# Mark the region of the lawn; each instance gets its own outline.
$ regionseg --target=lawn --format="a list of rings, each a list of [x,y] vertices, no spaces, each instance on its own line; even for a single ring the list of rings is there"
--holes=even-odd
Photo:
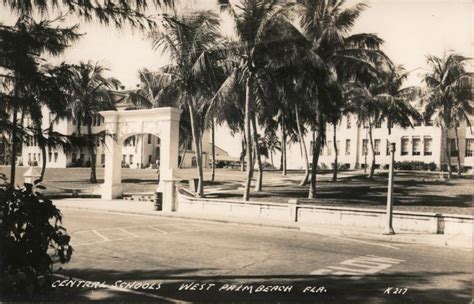
[[[296,198],[308,203],[313,203],[319,205],[382,209],[386,209],[387,181],[387,174],[379,174],[372,181],[364,176],[357,176],[345,178],[335,183],[325,178],[317,182],[317,199],[307,200],[308,187],[299,186],[295,180],[288,180],[286,185],[268,185],[263,187],[263,192],[251,194],[251,200],[273,202],[286,202],[290,199]],[[473,192],[473,177],[466,177],[449,180],[442,180],[435,176],[420,176],[416,174],[404,174],[400,173],[395,177],[394,194],[394,210],[405,211],[430,212],[449,214],[459,214],[474,215]],[[242,194],[241,188],[223,193],[215,193],[213,197],[228,199],[239,199]]]
[[[297,186],[303,174],[297,171],[290,171],[287,176],[282,176],[280,172],[264,172],[264,183],[263,192],[251,192],[251,199],[258,201],[285,202],[293,198],[301,199],[307,202],[322,205],[368,208],[385,208],[387,188],[387,176],[383,173],[378,175],[371,181],[364,176],[345,173],[340,174],[341,180],[337,182],[332,182],[330,173],[318,176],[317,191],[317,198],[313,200],[307,200],[308,187]],[[397,173],[395,181],[395,199],[394,210],[432,212],[450,214],[474,214],[473,199],[473,176],[453,179],[449,181],[441,180],[438,175],[429,174]],[[206,191],[209,197],[225,199],[241,199],[242,193],[242,185],[246,175],[237,169],[216,169],[216,182],[209,182],[211,171],[205,168]],[[44,185],[62,188],[86,188],[94,186],[89,182],[90,168],[73,168],[61,169],[49,168],[46,172]],[[122,180],[125,193],[152,192],[157,188],[156,170],[146,169],[122,169]],[[185,180],[196,176],[196,169],[181,169],[178,174],[178,179]],[[29,168],[17,167],[16,184],[22,184],[24,172]],[[103,183],[103,168],[98,168],[97,172],[99,183]],[[51,187],[47,189],[47,194],[57,194],[60,190]],[[0,167],[0,172],[9,175],[9,167]]]

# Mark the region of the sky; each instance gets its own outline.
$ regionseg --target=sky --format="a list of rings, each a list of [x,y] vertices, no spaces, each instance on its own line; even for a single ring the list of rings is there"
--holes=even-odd
[[[430,0],[380,0],[376,1],[366,1],[370,7],[364,11],[354,26],[353,33],[367,32],[376,34],[384,40],[384,50],[395,63],[404,65],[407,71],[412,71],[405,85],[421,85],[421,77],[427,72],[426,55],[430,54],[438,56],[442,56],[445,51],[454,50],[466,56],[472,56],[473,45],[474,11],[472,2],[465,0],[446,0],[442,1]],[[89,60],[100,63],[110,69],[109,74],[120,80],[129,89],[134,88],[138,83],[137,70],[143,68],[153,70],[166,63],[167,58],[152,49],[151,42],[146,38],[144,33],[137,30],[133,31],[127,28],[120,30],[94,23],[81,24],[80,31],[85,34],[77,43],[70,48],[60,57],[52,60],[56,62],[65,61],[69,63],[75,63]],[[240,147],[240,135],[233,139],[223,127],[217,136],[217,145],[223,147]],[[0,23],[10,24],[15,20],[15,16],[0,6]],[[207,7],[212,0],[194,0],[201,7]],[[237,156],[241,150],[237,151],[229,151],[232,155]],[[226,24],[224,31],[232,27]],[[357,1],[349,0],[349,3]]]

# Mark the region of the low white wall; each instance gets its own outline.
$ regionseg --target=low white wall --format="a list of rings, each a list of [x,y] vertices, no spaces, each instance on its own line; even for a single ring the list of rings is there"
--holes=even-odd
[[[374,228],[384,228],[386,211],[381,209],[370,209],[323,206],[311,204],[295,200],[291,200],[287,203],[255,202],[246,202],[234,200],[206,199],[196,198],[178,193],[178,212],[195,213],[257,219],[266,219],[290,222],[296,222],[306,226],[323,224],[328,225],[337,225]],[[397,211],[393,212],[393,226],[395,230],[419,232],[437,234],[461,235],[472,238],[474,217],[466,215],[446,215],[431,213]]]
[[[298,207],[298,222],[308,224],[327,224],[364,227],[373,228],[385,228],[385,210],[337,207],[315,206],[302,205]],[[436,214],[407,212],[393,212],[393,226],[395,230],[400,230],[421,232],[428,233],[438,233],[438,227]]]
[[[180,194],[178,196],[178,212],[196,213],[200,213],[212,215],[218,215],[238,217],[267,219],[285,221],[291,221],[294,217],[294,208],[291,207],[291,204],[283,203],[277,203],[247,202],[232,200],[203,199],[191,197]]]

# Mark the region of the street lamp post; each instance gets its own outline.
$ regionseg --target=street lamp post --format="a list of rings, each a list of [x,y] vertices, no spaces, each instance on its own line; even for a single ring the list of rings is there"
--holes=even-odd
[[[393,195],[394,173],[394,163],[396,147],[395,139],[392,136],[389,140],[391,158],[389,168],[388,190],[387,197],[386,221],[386,226],[383,232],[383,234],[387,235],[391,235],[395,234],[392,224],[393,210]]]

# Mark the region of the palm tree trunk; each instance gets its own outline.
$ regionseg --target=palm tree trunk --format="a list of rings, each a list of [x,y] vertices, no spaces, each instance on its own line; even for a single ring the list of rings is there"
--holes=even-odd
[[[446,129],[445,136],[445,152],[447,159],[448,175],[448,179],[451,179],[452,177],[452,172],[451,159],[449,141],[447,131]]]
[[[281,130],[282,128],[281,137],[281,167],[282,175],[286,176],[287,174],[287,164],[286,159],[287,161],[286,148],[286,132],[284,122],[284,116],[282,113],[281,120]]]
[[[251,183],[251,179],[253,174],[253,170],[252,163],[253,165],[252,154],[252,147],[251,117],[250,119],[251,111],[251,99],[250,101],[251,87],[250,79],[252,76],[251,72],[247,77],[246,82],[245,109],[244,125],[246,137],[246,156],[247,170],[247,174],[243,196],[243,201],[248,201],[249,199]]]
[[[376,159],[374,146],[372,132],[372,127],[373,126],[369,125],[369,138],[372,154],[372,159],[371,168],[369,176],[370,179],[373,179],[374,173],[375,171]]]
[[[44,174],[45,176],[47,158],[46,155],[46,146],[44,142],[40,144],[40,145],[42,157],[42,166],[40,174],[40,177],[34,182],[35,184],[40,183],[44,180]]]
[[[301,149],[302,149],[305,162],[305,174],[302,180],[298,185],[303,186],[307,184],[309,179],[310,170],[309,165],[309,160],[306,147],[305,141],[304,141],[302,129],[299,117],[299,113],[297,105],[295,105],[296,120],[298,132],[298,136],[300,144]]]
[[[337,125],[335,122],[333,125],[333,144],[335,153],[334,162],[333,175],[332,179],[333,181],[337,181],[338,163],[338,154],[339,152],[337,146],[337,137],[336,133]]]
[[[92,131],[92,125],[89,121],[87,124],[87,133],[88,138],[87,145],[88,151],[90,158],[90,165],[91,169],[90,182],[93,183],[97,183],[96,169],[96,165],[95,144],[93,140]]]
[[[212,143],[211,146],[212,158],[211,162],[212,170],[211,177],[211,181],[214,181],[215,179],[215,156],[216,158],[215,149],[215,129],[214,118],[212,118],[211,125],[211,139]]]
[[[308,198],[313,199],[316,197],[316,184],[317,166],[319,158],[321,148],[322,140],[322,135],[320,130],[315,138],[315,130],[313,130],[313,134],[312,155],[312,161],[311,176],[310,187],[308,195]]]
[[[245,132],[243,138],[242,136],[241,144],[241,148],[240,163],[240,171],[243,172],[245,171],[245,165],[244,167],[245,159],[245,153],[246,145]]]
[[[15,187],[16,163],[16,157],[17,135],[17,125],[18,107],[15,103],[13,106],[12,128],[12,134],[11,132],[12,137],[11,144],[11,152],[10,183],[11,187]]]
[[[254,136],[254,142],[256,154],[256,158],[257,160],[259,173],[257,179],[257,181],[255,187],[255,191],[260,192],[262,191],[263,177],[263,165],[262,163],[260,151],[258,147],[258,134],[255,115],[253,115],[252,120],[252,125]]]
[[[180,170],[183,166],[185,161],[185,159],[186,154],[187,150],[186,147],[185,147],[183,152],[182,155],[181,161],[179,165]]]
[[[457,176],[460,177],[462,173],[461,160],[459,144],[458,128],[455,125],[455,134],[456,138],[457,152],[457,157],[458,169]]]
[[[188,101],[188,106],[189,110],[190,118],[192,133],[195,149],[195,154],[199,180],[198,183],[198,188],[196,194],[197,197],[204,197],[203,184],[203,175],[202,158],[202,154],[200,142],[201,140],[200,133],[198,129],[194,109],[190,101]]]

